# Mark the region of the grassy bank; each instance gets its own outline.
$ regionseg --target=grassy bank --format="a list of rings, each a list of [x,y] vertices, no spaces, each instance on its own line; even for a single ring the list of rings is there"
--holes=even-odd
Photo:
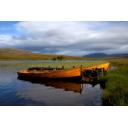
[[[60,68],[61,68],[63,65],[65,69],[73,68],[73,66],[76,67],[80,67],[81,65],[84,66],[90,66],[103,63],[107,62],[105,61],[82,61],[76,60],[74,61],[41,61],[43,62],[39,61],[40,62],[36,61],[29,62],[27,61],[19,61],[15,62],[14,60],[14,63],[10,63],[4,62],[6,63],[0,63],[0,67],[2,68],[3,67],[10,67],[14,68],[19,67],[23,68],[34,67],[50,67],[57,68],[55,67]]]
[[[69,69],[74,67],[72,66],[76,67],[80,67],[81,65],[84,66],[90,66],[98,64],[104,63],[104,61],[91,61],[93,62],[89,61],[91,62],[77,61],[73,61],[75,62],[71,61],[67,62],[68,61],[62,61],[54,62],[55,61],[48,63],[34,64],[29,65],[32,67],[50,67],[57,68],[55,67],[61,68],[63,65],[65,69]]]
[[[106,105],[128,105],[128,59],[124,58],[126,59],[110,59],[111,65],[113,68],[112,70],[108,72],[107,76],[106,76],[108,80],[106,84],[106,87],[104,91],[103,98],[103,104]]]

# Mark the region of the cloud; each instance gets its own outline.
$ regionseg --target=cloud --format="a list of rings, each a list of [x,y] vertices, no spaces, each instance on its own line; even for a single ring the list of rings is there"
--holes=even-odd
[[[11,46],[14,45],[10,42],[14,40],[13,39],[12,36],[5,34],[7,35],[1,34],[0,37],[0,45],[1,47],[4,46],[2,47],[7,46]]]
[[[56,54],[77,55],[84,55],[90,53],[98,52],[113,53],[120,53],[127,52],[128,50],[128,26],[127,22],[17,22],[15,26],[18,33],[21,33],[18,35],[5,34],[0,35],[0,47],[12,47],[21,48],[29,50],[31,50],[34,52],[51,53]]]
[[[89,38],[89,36],[93,35],[93,32],[88,29],[85,24],[84,24],[80,22],[21,22],[17,25],[18,27],[18,29],[24,33],[28,38],[29,39],[33,40],[40,41],[45,44],[46,43],[48,45],[60,45],[60,46],[73,44],[76,43],[81,40],[86,40],[84,39]]]

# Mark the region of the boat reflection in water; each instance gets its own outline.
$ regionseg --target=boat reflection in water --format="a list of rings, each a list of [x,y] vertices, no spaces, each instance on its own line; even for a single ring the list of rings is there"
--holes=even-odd
[[[64,89],[64,91],[74,91],[72,92],[82,93],[83,87],[83,85],[86,85],[86,83],[89,84],[93,85],[91,86],[93,87],[98,84],[100,84],[100,86],[103,90],[105,86],[104,82],[102,85],[102,83],[98,83],[98,81],[88,82],[89,83],[85,82],[87,83],[83,82],[85,83],[81,82],[77,82],[73,81],[62,80],[48,79],[33,79],[21,77],[18,77],[19,81],[20,80],[28,81],[32,83],[36,83],[43,84],[43,85],[52,87],[60,89]]]

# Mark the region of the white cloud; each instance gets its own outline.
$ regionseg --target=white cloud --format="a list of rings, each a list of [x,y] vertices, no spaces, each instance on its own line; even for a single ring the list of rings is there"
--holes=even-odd
[[[14,47],[23,48],[35,51],[50,53],[62,54],[77,55],[83,55],[87,53],[98,52],[114,53],[115,52],[127,52],[128,48],[128,25],[126,24],[120,24],[116,23],[115,25],[111,24],[111,22],[59,22],[19,22],[16,26],[17,32],[18,30],[21,34],[20,36],[16,37],[9,35],[0,35],[0,47],[5,47],[3,46],[10,47]]]
[[[82,22],[21,22],[17,25],[18,29],[18,30],[22,31],[29,39],[38,41],[42,41],[42,44],[46,42],[47,44],[54,45],[60,45],[60,46],[73,44],[78,42],[79,41],[85,40],[91,38],[89,37],[94,37],[96,34],[97,33],[93,31],[88,29],[87,24],[83,24]]]
[[[13,41],[13,39],[11,35],[7,35],[1,34],[0,37],[0,46],[9,46],[13,45],[11,41]]]

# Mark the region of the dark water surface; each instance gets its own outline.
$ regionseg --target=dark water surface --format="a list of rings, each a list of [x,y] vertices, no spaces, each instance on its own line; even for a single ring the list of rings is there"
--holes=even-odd
[[[98,84],[94,86],[90,84],[81,84],[73,82],[56,81],[38,82],[33,83],[29,81],[26,81],[17,79],[17,73],[20,69],[24,69],[24,66],[19,63],[39,63],[42,61],[0,61],[0,105],[9,106],[21,106],[19,105],[34,106],[38,105],[45,106],[72,106],[77,106],[96,105],[102,105],[102,95],[103,91],[99,84]],[[14,66],[12,65],[14,64],[18,64],[20,65]]]

